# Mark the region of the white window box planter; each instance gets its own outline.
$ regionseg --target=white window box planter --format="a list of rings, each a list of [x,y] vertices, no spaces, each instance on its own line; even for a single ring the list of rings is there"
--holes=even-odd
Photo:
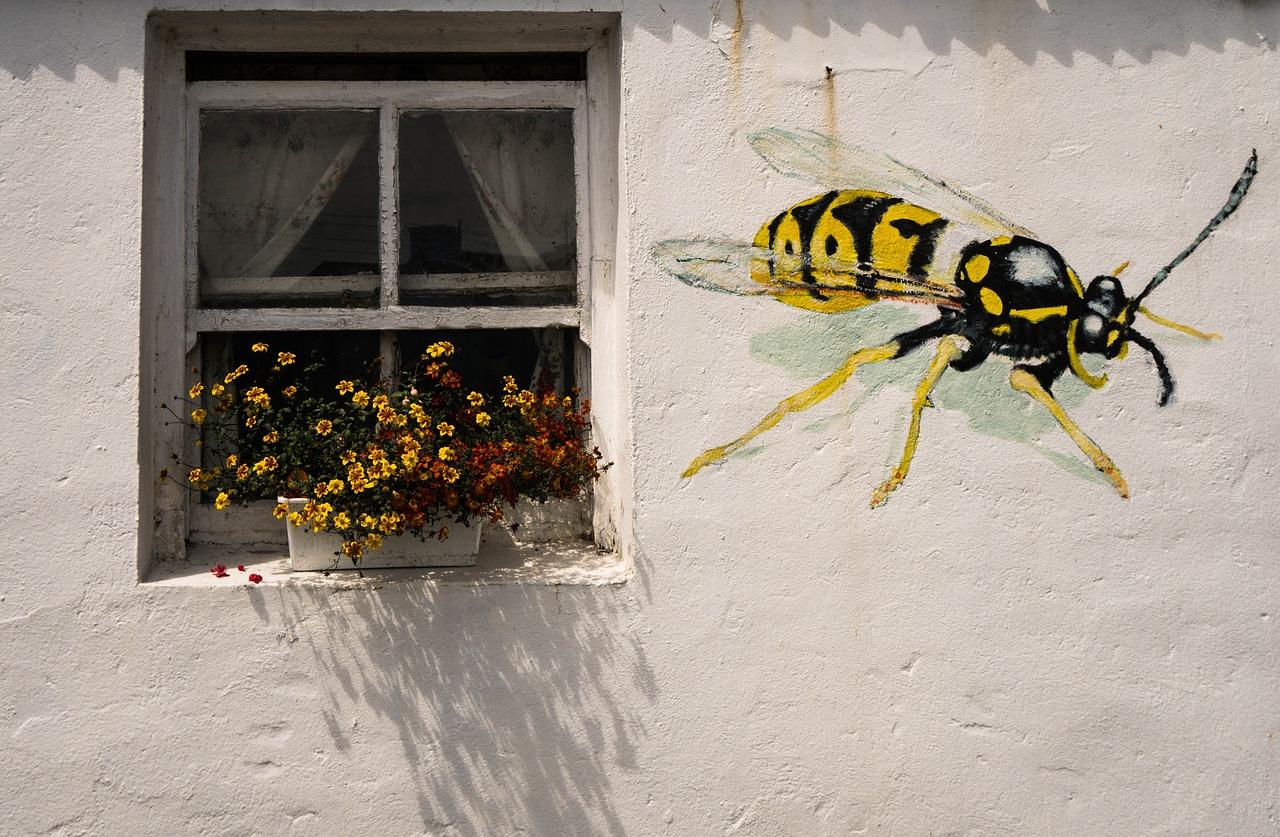
[[[410,535],[387,536],[379,549],[366,551],[356,566],[363,569],[471,566],[477,564],[483,521],[476,521],[468,527],[455,526],[446,540],[429,539],[424,541]],[[350,559],[340,554],[342,539],[338,534],[314,532],[304,527],[296,527],[286,522],[289,553],[293,571],[319,571],[354,568]],[[307,502],[308,498],[280,498],[280,502],[286,503],[291,511],[300,511]]]

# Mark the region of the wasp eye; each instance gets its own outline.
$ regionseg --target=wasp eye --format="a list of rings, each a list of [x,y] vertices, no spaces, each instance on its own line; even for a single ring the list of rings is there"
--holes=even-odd
[[[1106,329],[1106,321],[1098,314],[1089,314],[1081,319],[1080,330],[1080,336],[1082,347],[1093,350],[1101,347]]]

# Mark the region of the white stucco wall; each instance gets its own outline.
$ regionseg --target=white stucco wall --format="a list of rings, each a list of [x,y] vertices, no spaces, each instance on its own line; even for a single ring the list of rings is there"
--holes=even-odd
[[[0,11],[0,305],[4,537],[0,547],[0,785],[5,833],[409,834],[1270,834],[1280,829],[1275,792],[1280,764],[1280,567],[1273,500],[1280,449],[1275,325],[1280,143],[1271,120],[1280,83],[1280,5],[1239,0],[1168,2],[751,2],[736,35],[733,0],[603,3],[622,15],[621,285],[627,295],[636,575],[619,587],[401,584],[344,592],[294,585],[159,588],[137,583],[140,279],[145,2],[6,3]],[[1184,246],[1220,204],[1253,146],[1261,171],[1241,210],[1151,299],[1156,310],[1226,335],[1208,346],[1152,327],[1180,384],[1174,404],[1158,409],[1156,375],[1141,352],[1109,365],[1111,385],[1098,393],[1063,384],[1074,415],[1124,469],[1134,496],[1122,502],[1020,398],[1002,395],[1003,367],[956,376],[928,414],[912,475],[887,507],[872,512],[865,501],[898,456],[917,359],[878,374],[764,436],[752,450],[684,482],[678,474],[695,453],[737,435],[780,399],[825,375],[855,343],[884,337],[916,311],[830,317],[684,287],[649,259],[656,240],[703,235],[749,238],[765,218],[820,189],[772,173],[746,144],[746,133],[769,126],[816,129],[903,157],[979,194],[1039,233],[1087,277],[1132,259],[1128,280],[1138,283]],[[344,3],[324,0],[279,8],[601,10],[588,2]],[[253,9],[266,4],[192,0],[183,9]]]

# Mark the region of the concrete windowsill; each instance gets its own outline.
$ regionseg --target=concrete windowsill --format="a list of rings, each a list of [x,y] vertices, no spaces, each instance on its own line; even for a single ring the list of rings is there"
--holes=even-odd
[[[264,576],[260,586],[309,585],[336,588],[365,588],[401,583],[460,584],[474,586],[512,584],[569,585],[599,586],[624,583],[632,573],[629,563],[616,552],[604,552],[590,542],[519,543],[506,527],[486,527],[478,562],[475,566],[403,569],[353,569],[349,566],[328,573],[292,571],[286,547],[269,545],[257,547],[193,544],[188,547],[187,560],[163,562],[154,567],[143,584],[152,587],[214,587],[247,584],[250,572]],[[230,578],[216,578],[209,570],[219,562],[229,568]],[[243,565],[246,572],[239,572],[236,565]]]

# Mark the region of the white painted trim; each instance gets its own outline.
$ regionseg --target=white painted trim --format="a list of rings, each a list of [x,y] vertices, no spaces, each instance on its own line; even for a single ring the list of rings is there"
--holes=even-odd
[[[383,308],[397,305],[399,301],[399,172],[398,148],[399,144],[397,107],[386,102],[380,108],[379,121],[379,195],[380,275],[381,279],[380,304]]]
[[[576,275],[570,271],[512,271],[508,272],[475,273],[405,274],[399,277],[399,292],[427,292],[443,294],[511,293],[550,291],[574,288]],[[371,294],[382,289],[385,278],[367,273],[337,276],[228,277],[206,278],[202,281],[201,298],[206,302],[229,296],[279,295],[294,293],[323,297],[339,297],[344,293],[358,293]]]
[[[576,303],[584,313],[581,322],[584,342],[590,343],[589,289],[590,271],[591,235],[589,173],[589,135],[585,88],[579,90],[579,98],[572,115],[573,157],[573,170],[575,193],[575,253],[577,257],[575,264]]]
[[[587,340],[593,316],[606,310],[614,330],[619,326],[612,288],[601,298],[594,285],[603,278],[612,283],[616,240],[617,94],[617,14],[507,13],[163,13],[149,16],[146,97],[143,308],[141,518],[146,533],[139,538],[139,577],[147,577],[154,561],[185,557],[189,515],[196,535],[203,516],[169,454],[194,450],[193,439],[155,405],[187,390],[198,331],[354,329],[380,331],[393,342],[397,329],[578,327]],[[461,276],[455,281],[490,282],[495,290],[513,282],[527,288],[579,286],[578,306],[469,307],[389,305],[382,309],[264,309],[196,310],[199,290],[197,253],[199,107],[236,109],[307,106],[379,110],[383,128],[388,114],[405,109],[573,109],[576,210],[579,214],[576,271]],[[183,83],[184,53],[188,49],[330,52],[567,51],[588,52],[588,82],[245,83],[219,82]],[[612,537],[628,502],[615,486],[627,454],[626,412],[615,405],[598,404],[593,423],[597,441],[615,463],[594,497],[597,542],[630,552],[627,544]],[[580,385],[607,380],[610,393],[621,388],[623,335],[611,334],[609,350],[592,353],[581,341],[573,358]],[[390,269],[368,278],[371,287],[386,287],[389,273],[398,274],[398,221],[383,212],[379,251],[397,247]],[[447,292],[455,279],[446,275],[396,277],[396,290],[417,285]],[[387,177],[399,188],[382,142],[398,142],[384,128],[380,142],[380,189]],[[167,466],[171,479],[157,482],[158,469]],[[361,277],[337,277],[337,282],[364,281]]]
[[[428,306],[399,306],[387,309],[304,308],[201,309],[191,312],[188,318],[188,330],[195,332],[241,331],[376,330],[503,329],[558,327],[575,327],[579,325],[579,310],[573,306],[480,306],[468,307]]]
[[[619,21],[616,14],[588,12],[472,12],[414,11],[292,12],[288,11],[196,12],[154,12],[149,22],[180,50],[299,52],[359,52],[432,53],[463,52],[585,52]]]

